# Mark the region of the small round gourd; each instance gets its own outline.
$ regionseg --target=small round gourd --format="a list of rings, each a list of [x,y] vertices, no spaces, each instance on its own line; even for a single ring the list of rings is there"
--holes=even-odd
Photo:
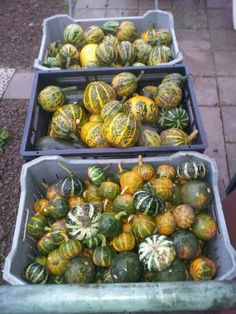
[[[104,170],[100,167],[95,165],[92,165],[88,167],[88,175],[91,181],[96,185],[101,185],[102,182],[105,181],[106,178]]]
[[[62,68],[67,68],[71,65],[74,64],[78,64],[79,60],[79,52],[75,46],[68,43],[62,46],[57,56],[57,57],[60,61],[62,65]]]
[[[77,256],[77,257],[68,262],[67,269],[64,275],[65,279],[65,282],[69,284],[84,284],[91,283],[95,281],[95,267],[91,259],[87,257],[83,256]]]
[[[153,47],[149,53],[148,59],[148,63],[146,63],[150,66],[155,66],[160,64],[169,62],[173,58],[172,51],[169,46],[163,46],[157,45]]]
[[[113,246],[117,252],[131,251],[134,249],[135,245],[135,239],[134,235],[130,232],[122,232],[122,233],[113,238],[112,243]]]
[[[152,235],[156,227],[155,221],[153,217],[146,215],[142,213],[138,213],[134,215],[131,215],[128,220],[131,224],[132,233],[135,235],[136,239],[144,239]]]
[[[138,86],[138,82],[140,81],[144,74],[144,73],[142,70],[141,72],[137,77],[133,74],[129,72],[122,72],[114,76],[112,80],[111,85],[119,97],[123,97],[131,95],[135,92]]]
[[[104,37],[103,42],[104,44],[108,44],[112,45],[116,47],[118,46],[119,42],[116,36],[112,35],[113,34],[109,34]]]
[[[164,177],[165,177],[171,180],[172,181],[174,181],[176,176],[176,171],[174,167],[170,165],[166,164],[161,164],[163,165],[158,166],[156,170],[156,172],[157,178]]]
[[[175,232],[177,226],[176,225],[176,221],[174,216],[171,211],[166,211],[162,213],[158,213],[155,218],[156,226],[156,230],[158,234],[162,235],[169,236]]]
[[[159,178],[158,178],[152,182],[152,185],[157,195],[162,198],[162,199],[166,201],[170,199],[172,196],[174,191],[174,187],[175,185],[171,180],[166,177],[161,177]]]
[[[47,268],[50,273],[54,275],[58,275],[60,276],[64,274],[65,273],[68,262],[67,260],[64,260],[60,254],[58,249],[55,249],[49,253],[47,260]]]
[[[116,35],[117,29],[118,31],[119,23],[118,21],[110,20],[106,22],[101,26],[101,28],[106,35],[109,34]]]
[[[46,220],[45,216],[42,215],[38,213],[35,214],[35,215],[31,217],[27,226],[27,230],[29,234],[35,238],[39,238],[43,236],[45,232],[44,229],[46,225]]]
[[[68,199],[69,208],[71,209],[77,206],[78,205],[85,203],[84,197],[83,199],[81,196],[77,195],[72,195],[74,196],[70,196]]]
[[[121,194],[116,197],[113,202],[113,211],[117,213],[121,212],[122,211],[126,212],[126,215],[130,215],[134,213],[135,212],[135,208],[133,202],[133,197],[131,194],[125,193],[125,189],[124,190]]]
[[[127,172],[128,170],[122,167],[122,162],[119,162],[117,169],[118,170],[114,173],[113,178],[115,182],[120,183],[120,179],[123,173]]]
[[[47,209],[48,205],[48,200],[43,198],[41,199],[39,199],[35,201],[34,206],[34,210],[35,212],[40,214],[44,216],[48,216],[48,214],[49,214]]]
[[[160,108],[169,109],[175,108],[176,107],[180,105],[182,98],[182,91],[180,87],[176,84],[171,82],[167,83],[160,84],[158,88],[155,96],[154,94],[154,98],[157,104]]]
[[[98,222],[100,231],[107,237],[113,237],[115,236],[120,232],[122,224],[121,223],[120,219],[121,217],[126,215],[126,213],[125,212],[121,212],[117,214],[111,213],[105,212],[107,213],[103,213],[99,218]]]
[[[162,200],[159,196],[152,192],[145,190],[140,190],[134,194],[133,199],[134,206],[136,209],[138,211],[151,216],[156,216],[158,212],[162,212],[164,210],[165,206],[164,202]]]
[[[102,182],[99,189],[99,193],[102,198],[107,199],[111,201],[115,199],[120,193],[120,186],[118,184],[111,181],[106,181]]]
[[[45,284],[48,278],[48,273],[46,268],[42,265],[38,263],[35,262],[30,264],[25,268],[24,275],[25,279],[31,284]]]
[[[109,147],[109,145],[107,141],[102,132],[103,124],[101,121],[90,121],[88,122],[82,126],[80,134],[81,138],[81,139],[88,147],[93,148],[104,148]]]
[[[190,228],[193,224],[195,220],[195,214],[193,209],[191,206],[184,204],[182,204],[178,206],[173,210],[173,214],[174,216],[178,227],[182,229],[186,229]]]
[[[95,249],[93,255],[93,261],[96,266],[102,267],[106,267],[110,266],[112,260],[115,256],[116,254],[113,248],[110,246],[106,244],[106,238],[102,235],[101,234],[102,240],[102,244]]]
[[[99,186],[94,184],[89,184],[89,185],[85,191],[83,192],[83,196],[87,203],[88,202],[100,201],[101,199],[99,192]]]
[[[158,42],[162,45],[170,46],[171,42],[172,42],[172,38],[171,34],[169,30],[165,28],[159,28],[157,32]]]
[[[217,225],[215,219],[210,215],[206,213],[204,213],[196,215],[195,223],[193,224],[192,229],[193,232],[199,239],[207,241],[210,240],[216,236],[217,230]]]
[[[48,45],[47,50],[47,56],[50,57],[56,57],[59,52],[61,47],[62,47],[62,45],[61,41],[56,41],[52,42]]]
[[[33,262],[38,263],[44,266],[45,268],[47,265],[47,257],[43,255],[37,255],[33,260]]]
[[[65,234],[67,233],[67,229],[65,224],[65,220],[63,219],[59,220],[58,220],[54,222],[49,226],[51,227],[45,227],[44,230],[48,232],[53,232],[58,231]]]
[[[72,24],[67,25],[64,30],[64,38],[65,42],[73,45],[77,47],[80,46],[80,45],[84,39],[84,32],[82,28],[79,24],[72,23]]]
[[[123,97],[123,99],[121,101],[117,100],[112,101],[105,104],[101,111],[100,116],[103,119],[101,120],[105,120],[107,118],[115,116],[118,113],[122,111],[123,103],[127,98],[128,97]]]
[[[114,67],[118,59],[118,51],[115,45],[114,45],[110,43],[105,43],[103,42],[99,44],[96,50],[96,57],[98,61],[101,66],[112,66]]]
[[[56,196],[56,197],[50,200],[48,205],[49,215],[51,216],[56,220],[60,219],[65,218],[69,210],[69,207],[68,202],[66,198],[59,195]]]
[[[137,29],[135,25],[132,21],[124,21],[122,22],[121,22],[118,28],[116,33],[116,37],[117,37],[119,41],[128,41],[132,43],[134,40],[138,38],[138,34]]]
[[[62,243],[59,248],[59,252],[61,256],[64,260],[70,260],[79,255],[82,251],[82,247],[81,242],[75,239],[68,239]]]
[[[98,44],[102,42],[104,37],[104,33],[102,29],[99,26],[95,25],[90,25],[86,30],[84,34],[84,38],[87,44]]]
[[[158,30],[154,22],[146,31],[141,34],[141,38],[146,42],[152,45],[156,45],[156,44],[158,41]]]
[[[140,135],[140,137],[138,143],[139,146],[152,147],[156,147],[161,146],[161,140],[160,136],[155,130],[151,128],[145,127],[142,131]]]
[[[213,278],[216,274],[217,270],[216,271],[216,266],[215,262],[211,259],[204,257],[200,257],[193,260],[190,265],[190,274],[193,280],[209,280]]]
[[[142,39],[138,39],[134,41],[133,45],[135,49],[136,53],[136,62],[140,62],[145,64],[147,63],[149,54],[151,50],[151,46]]]
[[[178,177],[183,179],[190,180],[198,179],[202,179],[206,176],[207,170],[206,166],[204,163],[204,162],[196,160],[191,160],[183,162],[177,166],[177,173]]]
[[[189,117],[188,112],[184,109],[180,107],[181,108],[174,108],[170,110],[165,109],[161,109],[160,112],[158,122],[163,128],[173,128],[184,129],[188,126],[189,122]]]
[[[101,238],[100,234],[97,235],[87,239],[83,240],[83,244],[85,247],[90,249],[98,247],[102,242],[102,236]]]
[[[143,184],[143,180],[141,179],[139,175],[132,171],[128,171],[121,175],[120,182],[121,190],[124,190],[126,187],[126,193],[133,194],[135,193],[142,188]]]
[[[191,232],[187,230],[179,230],[174,233],[171,237],[171,238],[174,243],[177,257],[184,260],[189,260],[193,259],[196,255],[198,250],[198,241],[195,235]]]
[[[186,274],[187,270],[185,265],[184,262],[177,258],[175,258],[172,264],[166,269],[160,272],[155,272],[154,277],[154,281],[161,282],[165,282],[165,281],[169,282],[176,281],[184,281],[187,279],[187,275]]]
[[[141,154],[138,158],[138,164],[132,168],[132,171],[136,173],[136,174],[140,176],[143,181],[148,181],[154,174],[154,170],[151,164],[145,163],[143,163]]]
[[[176,146],[187,145],[191,145],[193,140],[197,137],[198,133],[198,130],[195,130],[189,135],[182,130],[177,128],[172,128],[170,129],[169,129],[162,131],[160,135],[161,137],[161,141],[162,145],[167,146]]]

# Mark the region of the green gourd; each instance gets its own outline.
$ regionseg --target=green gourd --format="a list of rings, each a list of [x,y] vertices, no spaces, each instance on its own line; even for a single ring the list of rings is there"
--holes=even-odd
[[[69,210],[69,206],[68,201],[66,198],[59,195],[57,195],[57,196],[49,201],[48,208],[50,216],[51,216],[56,220],[60,219],[65,218]]]
[[[101,235],[100,236],[102,240],[102,241],[101,245],[96,248],[95,249],[93,255],[93,261],[96,266],[102,267],[106,267],[110,266],[112,260],[115,256],[116,254],[114,250],[111,246],[107,245],[105,236]]]
[[[98,221],[99,225],[99,228],[103,234],[107,237],[113,237],[117,235],[120,232],[121,228],[121,224],[120,219],[121,217],[126,215],[126,212],[119,212],[118,214],[110,213],[104,213],[100,216]]]
[[[46,268],[42,265],[34,262],[34,263],[29,264],[25,269],[24,272],[24,276],[27,281],[31,284],[45,284],[48,278],[48,273]]]
[[[95,281],[95,267],[93,263],[90,258],[83,256],[77,256],[68,263],[67,268],[67,269],[64,275],[65,279],[65,282],[69,284],[84,284],[91,283]]]
[[[45,216],[42,215],[38,213],[35,214],[35,215],[31,217],[27,226],[27,230],[29,234],[35,238],[39,238],[43,236],[45,232],[44,229],[46,225],[46,220]]]

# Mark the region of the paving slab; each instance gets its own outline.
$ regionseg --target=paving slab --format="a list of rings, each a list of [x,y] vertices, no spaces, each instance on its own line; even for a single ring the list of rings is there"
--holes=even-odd
[[[95,0],[97,1],[91,0],[77,0],[75,5],[74,10],[75,11],[82,9],[98,9],[105,8],[107,3],[107,0]],[[86,16],[83,17],[86,18]]]
[[[208,9],[208,14],[209,28],[212,29],[231,29],[233,28],[232,13],[232,9],[230,8],[223,9],[221,8],[219,9]]]
[[[194,76],[214,76],[215,70],[214,71],[212,51],[190,51],[186,50],[188,51],[182,51],[184,56],[184,63],[189,65],[191,72]]]
[[[230,178],[231,178],[235,175],[236,171],[236,153],[235,155],[236,149],[236,143],[226,143],[226,147],[228,163]]]
[[[236,35],[235,30],[231,29],[211,29],[210,32],[212,48],[215,50],[234,51],[236,51]]]
[[[204,0],[180,0],[176,1],[177,0],[173,1],[173,10],[178,10],[182,11],[192,9],[196,10],[201,9],[205,9],[206,7],[206,1]]]
[[[104,18],[105,16],[105,12],[106,12],[105,8],[101,9],[86,9],[74,10],[74,12],[73,16],[75,19],[96,18]]]
[[[148,10],[155,9],[155,0],[142,0],[140,1],[139,2],[139,9],[142,10]],[[165,10],[171,10],[172,6],[172,1],[170,0],[159,0],[158,3],[158,9]]]
[[[228,184],[229,180],[226,155],[222,124],[220,112],[220,109],[216,107],[211,107],[201,106],[200,109],[201,115],[203,122],[204,128],[206,132],[208,143],[208,148],[206,149],[205,154],[215,159],[219,170],[219,187],[222,198],[225,194],[224,191]]]
[[[202,77],[196,77],[194,80],[195,93],[196,93],[197,100],[199,105],[206,106],[214,106],[219,105],[219,101],[217,92],[217,88],[216,79],[210,77],[206,78]]]
[[[13,77],[5,92],[3,99],[29,99],[31,94],[32,85],[33,83],[34,73],[30,72],[17,72]]]
[[[7,87],[15,72],[15,69],[5,68],[0,68],[0,99],[1,99]]]
[[[107,7],[111,9],[126,9],[130,10],[131,9],[135,9],[137,10],[139,6],[139,2],[136,0],[117,0],[108,0],[107,3]],[[152,9],[155,7],[151,6]]]
[[[196,30],[190,29],[183,29],[181,30],[177,29],[176,31],[176,35],[180,50],[182,51],[199,50],[208,50],[211,48],[210,37],[209,31],[205,29],[200,29]]]
[[[220,76],[236,76],[236,51],[216,51],[215,50],[214,55],[216,70],[216,74]]]
[[[236,143],[236,105],[235,107],[231,106],[224,106],[221,108],[222,112],[223,126],[224,130],[225,140],[226,142],[235,143]],[[235,150],[235,154],[236,156],[236,152]]]
[[[128,16],[133,16],[142,15],[145,13],[139,14],[139,10],[138,8],[136,9],[109,9],[109,7],[106,11],[105,16],[107,17],[111,17]]]
[[[200,10],[194,9],[190,9],[186,11],[182,10],[173,10],[172,13],[174,15],[175,23],[175,28],[178,29],[197,29],[208,28],[208,20],[206,10],[198,9]]]
[[[210,8],[223,8],[232,7],[232,0],[207,0],[207,7]]]
[[[236,83],[236,77],[218,77],[217,79],[218,83],[220,99],[221,105],[232,105],[236,106],[236,87],[235,89]]]

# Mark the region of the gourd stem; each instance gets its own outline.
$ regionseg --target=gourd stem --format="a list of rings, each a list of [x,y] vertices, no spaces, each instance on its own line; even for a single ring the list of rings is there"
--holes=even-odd
[[[135,82],[137,82],[141,80],[144,74],[144,71],[140,71],[142,72],[135,78]]]
[[[73,133],[69,133],[71,134],[69,135],[73,140],[78,141],[78,137]]]
[[[106,211],[106,208],[109,201],[108,199],[105,199],[103,205],[103,210]]]
[[[42,182],[42,185],[46,190],[49,186],[49,184],[45,183],[47,182]]]
[[[44,231],[48,232],[46,231],[50,232],[51,230],[51,228],[47,226],[44,228]]]
[[[121,174],[124,170],[122,166],[122,162],[119,162],[118,167],[119,174],[120,172]]]
[[[197,131],[199,130],[194,130],[186,139],[185,143],[188,144],[189,144],[193,141],[192,140],[196,138],[199,132]]]
[[[125,96],[121,99],[120,103],[122,104],[126,101],[128,97],[126,96]]]
[[[62,232],[61,234],[64,238],[65,242],[68,242],[69,241],[69,237],[65,234],[67,233]]]
[[[120,195],[124,195],[124,194],[128,188],[128,186],[127,186],[121,191]]]
[[[119,213],[115,215],[115,218],[119,220],[122,216],[126,216],[128,214],[124,211],[123,211],[119,212]]]
[[[106,246],[106,238],[103,234],[99,234],[98,236],[99,238],[102,242],[101,246]]]
[[[58,162],[57,164],[68,173],[71,178],[73,176],[73,172],[62,164],[63,163]]]
[[[142,156],[140,154],[138,157],[138,165],[141,166],[143,165],[142,158]]]
[[[77,89],[77,87],[75,86],[71,86],[73,87],[66,87],[61,89],[64,95],[65,94],[66,94],[70,92],[78,90]]]
[[[133,214],[129,216],[127,220],[128,222],[129,224],[130,222],[135,216],[134,214]]]
[[[70,65],[71,58],[69,57],[67,57],[66,62],[66,67],[67,69]]]

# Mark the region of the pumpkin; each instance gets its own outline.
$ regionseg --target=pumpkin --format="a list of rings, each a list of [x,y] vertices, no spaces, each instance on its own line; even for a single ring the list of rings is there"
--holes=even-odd
[[[48,200],[43,198],[41,199],[39,199],[35,201],[34,206],[34,210],[35,212],[40,214],[44,216],[48,216],[49,213],[48,212],[47,208],[48,204]]]
[[[111,213],[105,212],[107,213],[103,213],[99,218],[98,222],[100,231],[107,237],[113,237],[117,235],[120,231],[121,229],[121,225],[120,218],[127,214],[124,212],[120,212],[116,214],[115,213]]]
[[[158,86],[156,93],[154,96],[154,99],[158,106],[165,109],[171,109],[176,107],[180,105],[182,98],[182,91],[180,87],[175,83],[171,82],[166,82],[168,83],[164,83]]]
[[[126,187],[126,193],[131,194],[133,194],[141,189],[143,185],[143,181],[141,177],[139,175],[132,171],[128,171],[124,173],[123,173],[120,179],[120,184],[122,192]]]
[[[36,262],[30,264],[25,268],[24,272],[24,276],[27,281],[31,284],[45,284],[48,278],[48,273],[46,268],[42,265]]]
[[[213,278],[216,274],[217,271],[215,262],[211,259],[204,257],[200,257],[193,260],[190,265],[190,274],[193,280],[209,280]]]
[[[148,181],[154,174],[154,170],[151,164],[145,163],[142,162],[142,158],[141,154],[138,158],[138,164],[132,168],[132,171],[136,173],[136,174],[140,176],[143,181]]]
[[[96,50],[98,46],[97,44],[87,44],[81,49],[80,54],[80,63],[83,68],[85,66],[92,62],[93,63],[98,63],[98,61],[96,55]]]
[[[133,115],[129,114],[122,113],[118,113],[118,114],[112,117],[106,119],[103,124],[103,134],[110,145],[114,147],[131,147],[135,145],[138,139],[138,137],[139,131],[137,122],[134,117]]]
[[[135,235],[136,239],[144,239],[149,236],[153,233],[156,227],[156,225],[153,217],[146,215],[142,213],[138,213],[134,215],[131,215],[128,219],[129,222],[131,222],[132,233]]]
[[[198,179],[202,179],[206,176],[207,170],[205,165],[204,162],[196,160],[188,160],[190,161],[185,161],[178,165],[177,168],[177,174],[179,178],[189,180]]]
[[[118,165],[117,170],[113,175],[113,179],[116,183],[120,183],[120,177],[121,177],[123,173],[127,172],[128,170],[123,168],[122,166],[122,162],[119,162]]]
[[[164,28],[160,28],[157,32],[158,41],[161,45],[170,46],[171,42],[172,42],[172,38],[171,34],[168,29]]]
[[[165,236],[161,235],[160,236],[156,235],[146,238],[139,246],[139,250],[138,250],[140,261],[142,261],[145,266],[146,266],[148,270],[153,271],[161,271],[169,267],[173,262],[175,258],[176,254],[175,250],[174,243]]]
[[[131,251],[134,249],[135,245],[135,239],[134,235],[130,232],[123,232],[112,239],[112,244],[114,248],[117,252]]]
[[[48,232],[50,233],[46,233],[37,243],[37,249],[40,254],[44,255],[48,255],[49,252],[53,250],[57,247],[57,244],[55,244],[54,240],[51,235],[52,233]]]
[[[122,66],[128,66],[132,65],[136,58],[136,52],[134,46],[130,43],[132,42],[126,41],[122,41],[118,44],[117,49],[118,53],[120,62]]]
[[[162,235],[169,236],[175,232],[177,226],[176,225],[176,221],[174,216],[171,211],[170,212],[169,210],[162,213],[158,213],[155,218],[156,226],[156,230],[158,234]]]
[[[102,182],[99,189],[99,193],[101,197],[107,199],[111,201],[115,199],[120,193],[120,186],[118,184],[111,181],[106,181]]]
[[[171,239],[173,242],[176,250],[176,254],[178,258],[185,260],[189,260],[193,259],[196,255],[198,250],[198,241],[195,235],[191,232],[187,230],[180,230],[175,232],[175,233],[171,235]]]
[[[72,139],[78,142],[78,138],[80,133],[81,128],[86,122],[87,118],[85,113],[81,107],[79,105],[75,104],[68,104],[62,106],[55,111],[53,115],[50,123],[49,136],[55,137],[61,139],[69,140]]]
[[[79,47],[83,41],[84,39],[84,32],[81,26],[78,24],[73,23],[66,26],[64,30],[64,38],[65,42],[74,45],[75,47]]]
[[[50,43],[47,48],[47,57],[56,57],[60,50],[62,46],[62,45],[61,41],[55,41],[51,43]]]
[[[62,68],[67,68],[71,65],[74,64],[78,64],[79,60],[79,52],[75,46],[67,43],[62,46],[57,56],[57,57],[60,61],[62,66]]]
[[[210,240],[216,236],[217,230],[217,225],[215,219],[207,213],[197,214],[196,219],[194,225],[192,226],[192,230],[195,235],[200,239],[205,241]]]
[[[187,145],[191,145],[193,140],[197,137],[199,131],[195,130],[189,135],[182,130],[180,129],[174,128],[170,128],[172,129],[168,129],[161,132],[160,136],[162,145],[175,146]]]
[[[155,102],[151,99],[144,96],[134,96],[124,103],[123,108],[124,112],[128,113],[132,113],[134,115],[135,119],[141,122],[152,123],[156,123],[158,120],[159,109]]]
[[[100,43],[96,49],[96,57],[98,61],[101,66],[115,66],[116,63],[118,59],[118,51],[116,47],[110,43],[106,43],[102,42],[104,43]]]
[[[82,242],[85,247],[89,249],[92,249],[98,247],[102,242],[102,238],[100,234],[98,234],[90,238],[83,240],[83,242]]]
[[[128,96],[134,93],[137,88],[138,84],[138,83],[141,79],[143,77],[144,71],[141,71],[140,75],[136,77],[135,75],[129,72],[122,72],[114,76],[112,80],[111,85],[115,91],[118,96],[121,97]]]
[[[84,203],[86,204],[82,204],[77,207],[70,210],[67,216],[66,222],[66,226],[69,234],[72,238],[74,238],[78,240],[82,240],[87,239],[97,234],[99,230],[99,225],[98,221],[100,216],[100,212],[96,212],[95,208],[92,204],[88,203]]]
[[[55,249],[49,253],[47,260],[47,268],[48,270],[51,274],[60,276],[64,274],[66,270],[68,263],[68,261],[63,259],[61,255],[60,254],[58,249]]]
[[[161,46],[157,45],[158,46],[153,47],[149,53],[148,60],[147,64],[150,66],[155,66],[160,64],[169,62],[173,58],[171,49],[169,47],[165,46]]]
[[[114,282],[126,282],[124,283],[133,282],[140,282],[143,275],[143,266],[141,262],[140,263],[139,258],[137,254],[133,252],[123,252],[119,254],[118,254],[113,260],[111,264],[110,270],[112,278],[113,278]]]
[[[89,122],[103,122],[103,120],[100,115],[96,114],[91,114],[89,118]]]
[[[59,252],[61,256],[64,260],[70,260],[79,255],[82,251],[82,247],[81,242],[75,239],[68,239],[62,243],[59,248]]]
[[[115,256],[116,254],[113,248],[110,246],[106,244],[106,240],[105,236],[101,235],[102,240],[102,244],[95,249],[93,253],[93,261],[96,266],[102,267],[106,267],[110,266],[112,260]]]
[[[127,215],[130,215],[134,213],[135,212],[135,208],[133,202],[133,196],[124,192],[127,190],[125,188],[124,191],[120,192],[122,193],[116,197],[113,201],[113,211],[117,213],[121,212],[122,211],[126,212]]]
[[[77,257],[73,259],[68,263],[67,268],[67,269],[64,275],[65,279],[65,282],[69,284],[82,284],[91,283],[95,281],[95,267],[93,263],[90,258],[83,256],[77,256]]]
[[[45,232],[44,229],[46,225],[46,218],[42,215],[38,213],[35,214],[35,215],[31,217],[28,223],[27,228],[28,233],[35,238],[39,238],[43,236]]]
[[[90,112],[95,114],[99,114],[104,105],[110,101],[117,99],[116,98],[116,94],[113,88],[108,84],[102,81],[94,81],[96,82],[92,82],[87,85],[83,95],[83,102],[86,109]]]
[[[105,181],[106,177],[104,170],[100,167],[96,165],[90,165],[88,168],[88,175],[91,181],[96,185],[101,185],[101,183]]]
[[[211,205],[213,198],[213,194],[212,187],[206,182],[205,182],[198,180],[193,180],[195,181],[190,181],[184,184],[181,189],[181,194],[182,202],[189,205],[194,208],[196,212],[206,208],[210,205]]]
[[[174,208],[173,213],[174,216],[178,227],[182,229],[186,229],[190,228],[193,224],[195,220],[195,214],[193,209],[191,206],[184,204],[182,204]]]
[[[80,133],[81,139],[88,147],[95,148],[100,148],[109,147],[109,145],[102,132],[103,124],[102,122],[93,121],[89,121],[84,125],[83,126]]]
[[[164,203],[161,198],[154,193],[150,191],[144,190],[140,190],[134,194],[133,199],[134,206],[136,209],[138,211],[151,216],[156,216],[158,212],[162,212],[163,211],[165,206]]]
[[[68,199],[69,208],[71,209],[81,204],[85,203],[84,197],[83,199],[81,196],[75,195],[74,196],[70,196]]]
[[[119,23],[118,21],[111,20],[106,22],[101,26],[101,28],[106,35],[109,34],[116,35],[117,29],[118,31]]]
[[[156,172],[157,178],[165,177],[173,181],[175,179],[176,175],[176,171],[174,167],[170,165],[166,164],[161,164],[161,165],[157,167]]]
[[[173,82],[177,84],[180,88],[183,88],[183,86],[186,80],[188,79],[189,75],[183,76],[179,73],[172,73],[167,75],[162,79],[161,83]]]
[[[167,201],[168,200],[172,197],[174,191],[174,187],[175,185],[169,178],[165,177],[161,177],[156,179],[152,182],[152,185],[157,195],[162,198],[162,199]]]
[[[149,53],[151,50],[151,46],[142,39],[136,39],[133,44],[134,49],[135,47],[136,55],[136,62],[139,62],[144,64],[145,65],[147,63],[148,59]]]
[[[116,37],[117,37],[119,41],[127,41],[132,42],[136,39],[138,38],[137,28],[136,27],[133,22],[129,21],[122,21],[117,30]]]
[[[145,127],[144,129],[143,127],[138,143],[139,146],[152,147],[156,147],[161,146],[161,139],[159,134],[153,129]]]
[[[157,30],[156,26],[154,22],[149,29],[141,34],[141,39],[148,43],[152,45],[156,45],[156,44],[158,41],[158,28]]]
[[[65,233],[67,233],[67,229],[65,224],[65,220],[64,219],[58,220],[52,223],[50,227],[47,226],[43,229],[48,232],[52,232],[59,231],[61,233],[67,234]]]
[[[166,282],[179,281],[185,281],[187,278],[186,272],[187,272],[185,265],[180,259],[176,258],[175,258],[172,264],[166,269],[160,272],[155,272],[154,275],[154,279],[153,281],[163,282],[168,281]]]
[[[90,202],[97,201],[101,200],[101,198],[99,194],[99,187],[97,185],[93,184],[89,184],[88,188],[84,191],[83,196],[87,202]]]
[[[185,109],[181,108],[174,108],[170,110],[164,109],[163,108],[160,110],[160,114],[158,122],[162,127],[167,128],[173,128],[184,129],[188,126],[189,122],[189,117],[188,113]]]
[[[65,218],[69,210],[69,207],[68,202],[66,198],[59,195],[57,195],[57,196],[49,201],[48,206],[49,215],[53,217],[56,220],[60,219]]]
[[[123,99],[121,101],[117,100],[111,101],[104,105],[104,106],[101,111],[100,115],[102,119],[103,120],[107,119],[107,118],[115,116],[118,113],[122,111],[123,103],[126,101],[127,97],[123,97]]]
[[[98,44],[102,42],[104,37],[104,35],[103,31],[99,26],[95,25],[92,25],[88,27],[84,33],[84,38],[87,44]]]

